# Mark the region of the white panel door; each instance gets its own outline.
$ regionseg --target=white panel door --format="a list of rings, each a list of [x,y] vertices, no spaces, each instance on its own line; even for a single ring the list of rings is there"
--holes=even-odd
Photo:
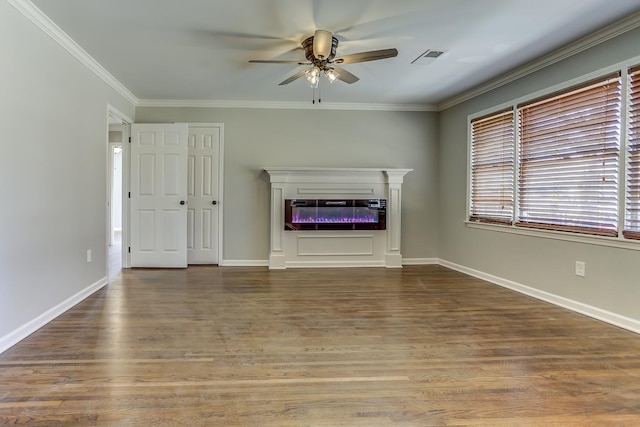
[[[130,238],[132,267],[164,267],[183,268],[187,266],[186,238],[187,234],[187,153],[188,128],[186,124],[133,124],[131,128],[131,227]]]
[[[187,231],[188,264],[218,264],[219,260],[218,247],[218,218],[219,206],[218,202],[219,172],[218,168],[220,153],[220,127],[189,127],[188,156],[188,176],[187,180],[188,196]]]

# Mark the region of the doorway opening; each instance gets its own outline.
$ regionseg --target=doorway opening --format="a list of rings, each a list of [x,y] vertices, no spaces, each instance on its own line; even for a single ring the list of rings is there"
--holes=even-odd
[[[120,112],[108,105],[107,165],[106,169],[107,173],[106,228],[107,258],[106,262],[108,282],[110,283],[119,276],[122,268],[128,268],[128,260],[126,251],[122,248],[128,246],[123,242],[128,242],[127,219],[126,213],[128,208],[127,201],[127,187],[126,183],[128,178],[127,169],[128,160],[127,145],[130,133],[130,120]]]
[[[109,269],[109,277],[116,277],[119,273],[122,267],[122,143],[109,142],[110,186],[109,212],[107,213],[110,217],[108,269]]]

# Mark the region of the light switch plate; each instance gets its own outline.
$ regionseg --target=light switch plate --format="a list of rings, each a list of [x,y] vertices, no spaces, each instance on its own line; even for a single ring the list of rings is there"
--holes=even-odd
[[[584,277],[586,272],[586,267],[585,262],[580,261],[576,261],[575,266],[575,273],[577,276]]]

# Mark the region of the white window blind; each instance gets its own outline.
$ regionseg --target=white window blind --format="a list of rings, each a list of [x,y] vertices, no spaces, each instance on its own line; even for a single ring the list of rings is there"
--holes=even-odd
[[[629,102],[628,125],[627,158],[627,185],[624,236],[631,239],[640,239],[640,67],[636,67],[629,70]]]
[[[470,221],[508,224],[512,224],[514,204],[514,134],[513,109],[471,120],[471,178]]]
[[[516,225],[537,228],[612,236],[618,236],[618,192],[621,103],[621,79],[618,73],[560,93],[527,103],[518,106],[519,124],[519,211]]]

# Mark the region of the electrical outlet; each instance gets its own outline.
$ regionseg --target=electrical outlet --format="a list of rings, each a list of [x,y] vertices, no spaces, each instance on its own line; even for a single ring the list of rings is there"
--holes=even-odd
[[[586,272],[586,266],[585,262],[580,261],[576,261],[575,266],[575,273],[577,276],[584,277]]]
[[[86,252],[86,262],[89,263],[92,261],[92,252],[89,248]]]

